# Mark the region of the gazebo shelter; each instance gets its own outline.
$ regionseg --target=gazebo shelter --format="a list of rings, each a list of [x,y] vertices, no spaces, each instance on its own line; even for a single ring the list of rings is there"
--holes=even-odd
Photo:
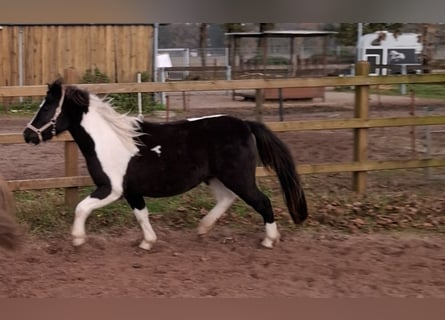
[[[225,34],[228,40],[229,58],[229,64],[231,68],[232,79],[292,77],[319,76],[327,76],[329,72],[327,65],[327,57],[328,39],[337,32],[312,30],[292,30],[288,31],[274,30],[261,32],[237,32]],[[282,91],[282,99],[307,99],[319,97],[324,99],[324,88],[287,88]],[[301,55],[305,48],[299,43],[300,47],[295,51],[296,39],[304,39],[307,38],[322,38],[321,53],[310,57],[306,57]],[[287,54],[280,53],[281,60],[278,63],[276,59],[270,52],[270,43],[272,38],[288,39],[289,43],[289,50]],[[243,47],[244,42],[241,40],[246,38],[255,39],[260,45],[258,50],[249,56],[245,54],[248,48]],[[265,90],[265,99],[278,99],[278,89]],[[234,94],[248,97],[244,94]]]

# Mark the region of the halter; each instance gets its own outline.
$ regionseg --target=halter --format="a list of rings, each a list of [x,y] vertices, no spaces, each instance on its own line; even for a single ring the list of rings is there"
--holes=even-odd
[[[53,138],[56,134],[56,122],[61,112],[62,106],[64,102],[65,95],[65,91],[63,87],[62,89],[62,94],[58,105],[53,116],[50,120],[49,122],[44,125],[39,129],[32,125],[32,123],[37,115],[37,112],[36,114],[27,125],[27,127],[36,133],[39,139],[39,141],[43,141],[42,132],[48,128],[48,127],[53,126],[51,131]]]

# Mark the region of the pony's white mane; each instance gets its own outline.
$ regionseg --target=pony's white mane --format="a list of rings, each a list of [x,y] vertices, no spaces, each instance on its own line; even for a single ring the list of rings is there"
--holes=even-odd
[[[116,111],[111,103],[111,99],[104,98],[103,99],[94,94],[90,94],[90,102],[89,107],[94,109],[110,126],[117,134],[117,135],[121,140],[124,145],[130,150],[133,150],[140,142],[133,139],[143,134],[139,131],[140,125],[141,120],[137,117],[128,116],[129,113],[121,114]]]

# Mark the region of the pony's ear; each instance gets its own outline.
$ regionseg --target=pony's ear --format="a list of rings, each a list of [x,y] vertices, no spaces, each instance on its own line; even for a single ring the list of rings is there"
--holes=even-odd
[[[49,84],[48,85],[48,92],[53,94],[57,96],[61,96],[63,83],[63,79],[61,78],[57,78],[53,83]]]

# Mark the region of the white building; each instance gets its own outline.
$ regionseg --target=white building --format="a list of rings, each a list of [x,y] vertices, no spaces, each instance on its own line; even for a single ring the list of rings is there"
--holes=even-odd
[[[403,66],[421,65],[422,61],[421,57],[422,49],[422,45],[420,35],[415,33],[404,33],[396,35],[387,31],[378,31],[373,33],[362,35],[358,42],[358,54],[359,60],[365,60],[369,62],[371,66],[371,70],[370,74],[377,75],[384,75],[397,72],[403,72]]]

